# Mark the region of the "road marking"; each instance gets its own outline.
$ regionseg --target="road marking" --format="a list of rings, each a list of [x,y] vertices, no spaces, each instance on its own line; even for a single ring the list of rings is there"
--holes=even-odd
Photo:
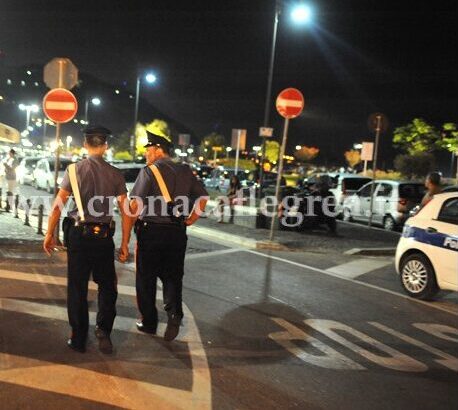
[[[450,336],[452,334],[458,336],[458,329],[453,328],[445,325],[430,323],[414,323],[413,326],[423,331],[441,339],[458,343],[458,338],[454,338]]]
[[[436,302],[430,303],[421,300],[415,299],[405,295],[374,285],[360,281],[341,276],[316,267],[288,260],[283,258],[262,253],[257,251],[247,249],[243,251],[270,259],[275,260],[298,267],[327,275],[365,287],[373,289],[399,297],[414,303],[420,304],[424,306],[445,312],[458,317],[458,309],[455,305],[451,306],[440,304]]]
[[[363,333],[349,326],[339,322],[331,320],[314,319],[304,320],[305,324],[322,333],[331,339],[358,354],[368,360],[380,366],[403,372],[423,372],[429,369],[426,365]],[[352,336],[352,339],[357,338],[365,344],[374,348],[370,351],[343,337],[341,333],[346,333]],[[376,350],[380,351],[382,355],[373,352]]]
[[[363,258],[339,265],[334,266],[325,270],[328,272],[333,273],[347,278],[354,279],[369,272],[373,271],[392,264],[392,261],[383,260],[377,259]]]
[[[244,251],[244,249],[236,248],[229,248],[227,249],[219,250],[208,252],[204,252],[193,254],[186,255],[185,258],[186,260],[190,260],[209,257],[217,256],[227,254]]]
[[[296,357],[305,362],[322,368],[340,370],[365,370],[365,368],[319,340],[311,336],[305,332],[281,318],[270,318],[287,331],[271,333],[267,336],[283,347]],[[295,345],[293,341],[305,341],[318,350],[323,354],[315,355],[307,352]]]
[[[187,306],[183,303],[183,309],[185,317],[185,326],[180,331],[179,341],[187,343],[192,365],[192,390],[189,392],[110,375],[102,375],[88,370],[46,362],[36,361],[42,363],[36,367],[30,365],[31,359],[25,359],[17,356],[13,359],[26,360],[27,366],[20,366],[28,371],[21,369],[12,369],[0,370],[0,380],[11,383],[97,401],[117,405],[128,399],[125,408],[144,408],[146,403],[162,403],[164,408],[172,406],[181,408],[212,409],[211,375],[206,354],[194,316]],[[10,298],[0,298],[0,310],[12,311],[67,322],[68,318],[66,308],[58,306],[26,301],[15,300]],[[7,271],[0,269],[0,278],[11,279],[39,283],[47,289],[45,285],[66,286],[66,278],[56,276]],[[137,332],[134,318],[116,316],[114,329],[129,332]],[[99,386],[106,379],[106,386],[115,386],[110,394],[95,397],[90,387],[92,382]],[[135,286],[118,285],[118,293],[135,297]],[[62,380],[76,380],[87,380],[88,384],[86,389],[79,382],[76,390],[73,383],[63,383]],[[13,356],[0,352],[0,363],[10,364]],[[158,323],[158,333],[164,332],[166,324]],[[96,312],[89,312],[91,322],[95,322]],[[97,285],[90,281],[89,288],[97,291]],[[109,367],[120,366],[107,361]],[[53,378],[43,376],[52,373]],[[121,395],[121,400],[117,395],[118,390]],[[126,369],[122,369],[122,373],[126,374]]]
[[[412,345],[423,349],[433,354],[442,358],[443,359],[433,359],[438,363],[454,371],[458,372],[458,359],[434,347],[428,345],[409,336],[405,335],[386,326],[382,324],[375,322],[368,322],[373,326],[402,340]],[[455,331],[457,330],[453,329]]]

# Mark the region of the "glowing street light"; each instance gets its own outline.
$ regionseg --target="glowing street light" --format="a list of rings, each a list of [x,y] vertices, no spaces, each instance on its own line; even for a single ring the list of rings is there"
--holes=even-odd
[[[296,145],[295,148],[297,150],[301,150],[302,146],[300,145]]]
[[[294,23],[299,24],[306,24],[311,22],[312,16],[312,11],[310,7],[308,5],[304,4],[300,4],[300,5],[295,6],[291,12],[291,18]]]
[[[135,106],[134,117],[134,121],[133,134],[131,140],[131,148],[132,156],[135,160],[136,154],[136,128],[138,120],[139,101],[141,85],[141,80],[142,78],[140,74],[137,75],[136,83]],[[157,80],[156,74],[149,72],[144,75],[144,80],[149,84],[154,84]]]
[[[25,130],[28,130],[29,128],[30,122],[31,112],[36,113],[40,110],[39,109],[38,105],[34,104],[27,105],[22,103],[18,106],[21,111],[26,111],[26,125]]]

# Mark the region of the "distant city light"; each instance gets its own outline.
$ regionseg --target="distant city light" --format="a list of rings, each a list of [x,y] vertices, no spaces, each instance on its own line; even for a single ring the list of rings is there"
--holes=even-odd
[[[149,73],[145,76],[145,80],[149,83],[151,84],[155,82],[156,82],[157,78],[154,74],[150,73]]]
[[[39,83],[38,82],[34,82],[34,84],[37,88],[39,85]]]
[[[12,85],[12,80],[11,79],[7,79],[7,85]]]
[[[180,150],[182,149],[177,148],[176,150],[175,148],[175,153],[178,155],[180,155],[182,151]]]
[[[353,143],[353,148],[357,150],[360,149],[364,148],[363,147],[363,144],[359,143],[355,143],[354,145]]]
[[[73,120],[74,123],[78,123],[78,120],[77,119],[73,119]]]
[[[232,151],[232,147],[226,147],[226,151],[229,152],[231,152]]]
[[[25,86],[26,84],[24,80],[21,81],[21,86]]]
[[[30,131],[33,131],[35,129],[31,126],[29,126],[26,128]]]
[[[120,94],[120,92],[117,88],[115,91],[116,94]]]
[[[29,75],[30,75],[33,73],[29,70],[28,69],[26,73]]]
[[[4,99],[4,97],[0,95],[0,101]]]
[[[297,150],[301,150],[302,146],[300,145],[296,145],[295,149]]]
[[[257,152],[261,150],[261,147],[259,146],[253,146],[253,151]]]
[[[96,97],[93,97],[91,101],[93,105],[97,106],[101,104],[101,102],[100,98]]]
[[[291,17],[294,23],[301,24],[305,24],[310,22],[312,17],[312,12],[309,6],[308,6],[304,4],[300,4],[293,9],[291,13]]]

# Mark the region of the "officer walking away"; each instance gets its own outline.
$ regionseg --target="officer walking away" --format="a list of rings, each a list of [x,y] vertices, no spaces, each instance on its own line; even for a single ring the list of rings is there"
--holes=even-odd
[[[424,207],[429,201],[431,201],[434,196],[442,191],[441,184],[441,174],[438,172],[433,172],[429,174],[428,175],[425,181],[425,186],[427,190],[421,202],[421,203],[420,207]]]
[[[182,304],[182,284],[184,272],[184,261],[187,243],[186,227],[196,222],[204,210],[208,198],[208,194],[201,183],[196,179],[188,165],[173,162],[169,155],[172,146],[167,138],[147,132],[148,140],[145,154],[147,165],[139,174],[131,193],[130,211],[134,215],[139,215],[135,225],[137,238],[136,271],[136,286],[138,307],[142,318],[136,324],[139,331],[156,335],[158,320],[156,305],[156,290],[157,276],[162,280],[164,308],[168,316],[167,327],[164,336],[165,341],[173,341],[178,334],[183,315]],[[192,212],[187,205],[193,201]]]
[[[68,278],[67,283],[67,305],[69,321],[72,331],[71,336],[67,343],[70,348],[79,352],[85,352],[89,323],[87,294],[90,274],[98,285],[98,309],[95,334],[99,342],[99,350],[107,354],[112,353],[113,347],[110,336],[116,314],[117,284],[114,262],[114,223],[112,219],[113,201],[116,197],[122,217],[123,232],[122,247],[120,254],[120,261],[126,261],[128,254],[125,231],[130,227],[129,218],[125,212],[128,208],[127,191],[124,178],[120,171],[106,162],[103,157],[107,147],[107,137],[112,133],[104,127],[92,127],[84,130],[84,146],[88,152],[88,158],[68,167],[50,213],[47,232],[43,245],[45,252],[50,255],[56,244],[53,234],[60,218],[62,208],[72,193],[76,204],[63,221],[64,241],[67,247]]]

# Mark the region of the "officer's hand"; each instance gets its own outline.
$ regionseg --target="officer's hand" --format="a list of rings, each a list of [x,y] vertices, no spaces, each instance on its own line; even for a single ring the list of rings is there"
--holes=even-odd
[[[43,244],[43,248],[45,252],[48,256],[51,256],[51,253],[56,246],[56,242],[52,234],[47,234],[45,237]]]
[[[121,263],[125,263],[127,261],[129,256],[129,252],[128,245],[121,245],[119,252],[118,258]]]

